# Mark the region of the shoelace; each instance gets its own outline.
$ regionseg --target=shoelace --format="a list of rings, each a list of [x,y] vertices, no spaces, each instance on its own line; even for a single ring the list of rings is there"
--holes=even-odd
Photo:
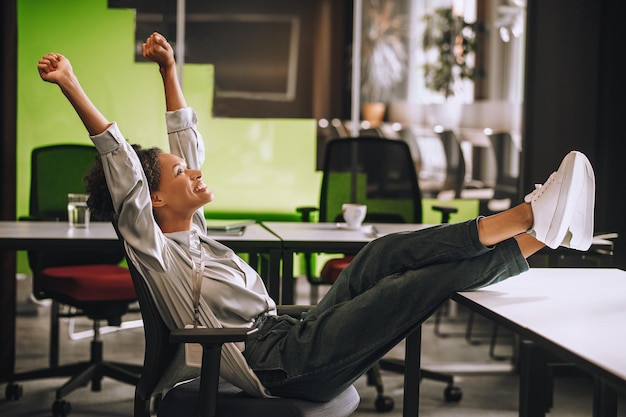
[[[555,172],[550,175],[550,176],[547,181],[543,184],[535,184],[535,190],[525,196],[524,200],[527,204],[528,203],[535,201],[545,190],[550,183],[554,182],[556,174],[556,172]]]

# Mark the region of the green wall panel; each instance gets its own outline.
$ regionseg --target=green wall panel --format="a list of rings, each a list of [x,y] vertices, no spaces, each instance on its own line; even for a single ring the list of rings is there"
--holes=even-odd
[[[134,9],[107,9],[107,0],[19,0],[18,5],[18,78],[17,154],[17,216],[27,215],[30,177],[30,154],[33,148],[52,143],[90,143],[84,127],[56,86],[42,82],[36,70],[37,60],[47,52],[58,52],[70,58],[75,72],[90,97],[107,118],[118,123],[122,131],[130,142],[167,149],[164,115],[165,109],[161,79],[155,64],[134,62]],[[297,205],[317,205],[320,177],[315,170],[316,125],[314,119],[249,119],[212,117],[213,69],[211,65],[185,65],[182,80],[188,104],[196,109],[199,119],[199,128],[206,142],[207,158],[203,168],[205,181],[216,194],[215,201],[207,206],[206,211],[281,214],[293,214]]]

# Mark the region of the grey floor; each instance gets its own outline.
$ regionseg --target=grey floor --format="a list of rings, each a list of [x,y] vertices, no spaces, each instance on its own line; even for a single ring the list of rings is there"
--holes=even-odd
[[[467,312],[453,304],[450,315],[445,315],[441,330],[452,335],[448,337],[436,336],[434,330],[434,322],[431,318],[423,327],[423,342],[422,361],[424,368],[455,373],[455,383],[462,389],[463,397],[458,403],[445,402],[443,397],[444,383],[424,379],[421,384],[420,415],[436,417],[450,416],[481,417],[518,415],[518,379],[510,360],[496,360],[491,357],[487,340],[480,337],[491,330],[491,324],[477,317],[474,340],[482,343],[473,345],[455,334],[465,330]],[[46,365],[46,359],[49,306],[29,303],[27,294],[28,282],[18,284],[18,295],[21,299],[17,324],[17,370]],[[92,392],[85,387],[67,396],[72,405],[71,417],[96,416],[132,416],[133,387],[105,379],[102,392]],[[55,388],[64,382],[63,378],[23,382],[23,397],[17,401],[0,399],[0,416],[50,416]],[[591,383],[585,376],[558,377],[555,382],[554,405],[548,416],[592,416]],[[361,404],[354,415],[358,417],[373,416],[397,417],[402,415],[403,380],[401,375],[383,371],[384,391],[394,399],[395,407],[391,412],[383,413],[376,411],[374,404],[376,390],[366,384],[366,378],[362,378],[355,384],[361,396]],[[141,327],[107,333],[103,336],[106,357],[141,364],[144,341]],[[87,358],[89,339],[71,340],[67,323],[62,325],[62,362]],[[512,355],[514,345],[512,336],[504,332],[499,339],[494,354],[504,356]],[[308,303],[308,285],[300,278],[297,285],[300,303]],[[75,322],[74,333],[89,329],[89,322],[80,319]],[[405,346],[401,345],[389,353],[390,357],[403,358]],[[621,395],[618,416],[626,416],[626,399]],[[139,317],[131,315],[125,318],[130,321]]]

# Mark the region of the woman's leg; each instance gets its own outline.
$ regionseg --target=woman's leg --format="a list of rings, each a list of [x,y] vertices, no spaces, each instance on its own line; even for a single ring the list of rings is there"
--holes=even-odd
[[[541,242],[529,234],[523,232],[529,230],[533,223],[533,217],[531,204],[523,203],[509,210],[481,219],[478,224],[478,233],[481,243],[486,246],[490,246],[510,237],[513,232],[523,256],[527,258],[546,246]]]
[[[298,396],[320,400],[332,398],[369,368],[413,329],[431,315],[434,310],[455,291],[475,288],[493,283],[526,270],[528,266],[515,240],[511,239],[489,248],[481,244],[477,224],[486,219],[475,219],[464,223],[442,225],[420,231],[394,234],[380,238],[363,248],[340,276],[324,299],[299,322],[286,318],[270,319],[260,330],[258,340],[247,342],[245,356],[266,387],[275,395]],[[511,233],[517,233],[517,228],[511,228]]]
[[[329,295],[333,301],[323,300],[329,307],[313,308],[304,320],[298,322],[282,317],[268,321],[260,330],[258,340],[247,341],[244,355],[265,386],[275,395],[302,397],[317,400],[329,400],[352,383],[412,330],[432,314],[435,309],[456,290],[477,288],[524,272],[528,267],[514,238],[489,249],[485,249],[481,256],[470,257],[454,262],[433,262],[414,269],[390,271],[384,276],[368,277],[383,271],[366,262],[354,262],[343,271],[344,278],[334,284]],[[354,292],[353,283],[375,282],[368,290]],[[381,256],[377,249],[383,249],[387,245],[372,245],[369,258]]]
[[[500,214],[460,224],[444,225],[416,232],[390,235],[379,239],[365,247],[342,273],[327,295],[302,321],[280,318],[270,320],[260,329],[258,339],[248,342],[244,354],[265,385],[273,394],[327,400],[341,392],[414,328],[421,323],[445,300],[455,291],[475,289],[510,277],[529,269],[525,258],[543,247],[545,240],[532,236],[546,236],[551,246],[568,242],[568,235],[582,235],[587,241],[592,230],[593,210],[588,208],[594,197],[593,173],[583,154],[571,152],[544,186],[526,197],[526,203]],[[586,199],[571,199],[573,194],[580,193],[582,187]],[[573,200],[584,207],[569,207]]]
[[[512,243],[517,242],[518,248],[524,258],[542,248],[543,244],[531,236],[524,233],[532,226],[532,211],[529,204],[524,203],[502,213],[461,223],[441,225],[419,231],[394,234],[382,237],[370,243],[358,253],[345,271],[350,273],[342,272],[327,294],[313,310],[317,313],[349,300],[374,286],[381,278],[411,270],[416,270],[434,264],[446,264],[480,256],[492,250],[492,246],[503,241],[515,237]],[[463,273],[468,282],[456,281],[454,291],[462,290],[474,285],[474,277]],[[483,275],[488,283],[491,279]]]
[[[526,259],[546,246],[544,243],[539,241],[531,235],[525,233],[517,236],[515,238],[519,247],[523,257]]]
[[[282,317],[271,320],[260,330],[258,339],[248,342],[244,355],[263,383],[276,395],[301,397],[317,400],[327,400],[338,394],[353,382],[418,325],[431,315],[440,304],[456,291],[476,289],[521,273],[529,267],[524,259],[543,247],[543,243],[525,232],[532,224],[532,211],[528,204],[522,204],[504,213],[463,223],[443,225],[416,232],[394,234],[378,239],[365,247],[342,273],[327,295],[301,322]]]
[[[369,289],[381,278],[410,269],[418,269],[434,263],[446,263],[479,256],[489,251],[488,247],[516,236],[523,257],[527,257],[543,247],[543,244],[531,236],[524,233],[532,226],[532,210],[529,204],[524,203],[502,213],[461,223],[441,225],[419,231],[395,234],[382,237],[372,242],[360,251],[348,267],[360,271],[346,276],[342,273],[321,302],[316,306],[316,310],[324,310],[335,304],[347,301],[360,293]]]
[[[482,218],[478,223],[478,234],[480,242],[485,246],[491,246],[510,238],[516,236],[529,230],[533,224],[533,215],[531,205],[526,203],[522,203],[506,211]]]

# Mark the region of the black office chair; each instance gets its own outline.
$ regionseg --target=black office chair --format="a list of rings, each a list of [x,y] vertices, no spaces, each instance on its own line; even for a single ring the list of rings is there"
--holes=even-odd
[[[521,201],[520,186],[521,151],[509,132],[494,132],[487,134],[491,145],[493,162],[496,168],[496,174],[493,199],[487,203],[488,214],[499,212],[510,208],[512,204]]]
[[[422,200],[415,168],[408,145],[405,141],[371,137],[336,138],[328,142],[325,152],[319,207],[301,207],[297,209],[305,222],[311,221],[313,212],[319,211],[318,218],[320,222],[342,222],[342,204],[347,202],[367,204],[366,223],[422,223]],[[304,265],[308,282],[315,291],[319,285],[332,285],[340,273],[350,262],[356,254],[345,254],[341,257],[328,260],[324,265],[318,277],[315,272],[314,253],[303,253]],[[368,384],[376,386],[378,394],[375,407],[380,411],[390,411],[393,407],[393,400],[385,395],[378,365],[368,372]],[[455,393],[460,391],[454,387],[452,376],[422,370],[423,377],[442,381],[449,384],[448,392]],[[451,213],[457,212],[456,207],[436,206],[433,208],[442,213],[442,223],[447,223]],[[317,302],[317,292],[312,291],[312,303]],[[445,396],[453,399],[454,394]],[[392,370],[400,369],[395,365]]]
[[[442,187],[442,191],[453,191],[452,198],[476,198],[481,199],[481,194],[489,195],[493,192],[481,180],[471,179],[467,179],[467,167],[464,153],[459,138],[453,130],[443,129],[436,129],[435,131],[440,139],[444,149],[446,160],[446,175],[444,183]],[[484,192],[480,194],[476,193],[468,194],[465,190],[483,190]]]
[[[131,259],[126,257],[136,291],[144,324],[145,340],[144,370],[135,390],[134,417],[151,417],[151,408],[155,408],[158,417],[200,416],[205,417],[304,417],[313,416],[348,417],[358,407],[359,397],[353,385],[330,402],[322,403],[282,398],[254,398],[245,394],[238,388],[219,377],[219,368],[222,344],[232,342],[242,342],[255,333],[257,329],[209,329],[203,328],[169,330],[159,312],[150,291],[149,284],[133,264]],[[200,343],[203,347],[202,369],[188,368],[184,366],[183,347],[185,343]],[[279,307],[279,312],[296,316],[307,310],[306,306]],[[114,222],[118,236],[122,239]]]
[[[422,223],[422,199],[415,168],[408,145],[404,141],[372,137],[334,139],[328,142],[325,152],[319,207],[301,207],[297,208],[303,222],[312,221],[312,213],[318,212],[318,221],[323,222],[343,222],[342,204],[348,202],[366,204],[368,209],[364,223]],[[320,285],[329,285],[333,283],[342,269],[349,263],[354,254],[346,254],[341,258],[329,260],[318,277],[314,272],[313,254],[305,254],[304,261],[308,281],[314,289]],[[439,205],[432,208],[442,213],[442,223],[448,223],[451,214],[457,212],[457,208]],[[312,304],[317,301],[314,292],[311,299]]]
[[[15,374],[5,393],[7,398],[18,399],[22,396],[22,387],[15,382],[44,378],[70,376],[69,380],[57,390],[51,413],[56,417],[63,417],[71,412],[71,403],[63,398],[76,389],[91,383],[92,392],[101,390],[101,379],[106,376],[134,385],[139,380],[140,365],[107,361],[103,360],[103,343],[100,336],[100,321],[106,320],[109,325],[119,326],[123,315],[127,313],[131,304],[136,303],[136,296],[128,269],[118,265],[124,258],[123,248],[119,247],[114,250],[92,251],[82,250],[28,251],[28,257],[33,276],[33,294],[37,299],[51,299],[50,327],[49,367]],[[32,151],[30,215],[19,220],[61,221],[67,223],[67,193],[85,193],[83,178],[98,153],[93,146],[73,144],[40,147]],[[72,318],[84,315],[93,321],[93,338],[91,342],[91,354],[89,361],[59,365],[59,322],[61,318]]]

